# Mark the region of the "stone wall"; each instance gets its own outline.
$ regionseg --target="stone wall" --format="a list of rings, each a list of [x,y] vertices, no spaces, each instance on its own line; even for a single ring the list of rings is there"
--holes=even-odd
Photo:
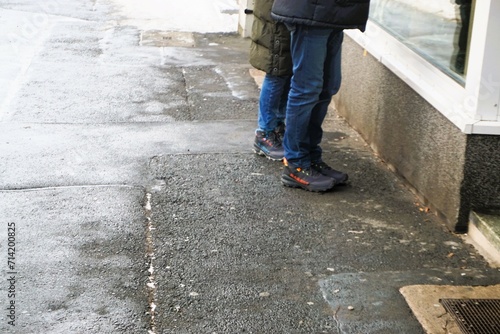
[[[493,207],[500,207],[500,136],[465,135],[418,94],[378,61],[367,53],[356,43],[346,36],[343,48],[343,80],[341,90],[334,98],[337,110],[364,138],[387,164],[408,183],[424,204],[428,206],[447,223],[451,230],[466,231],[470,209],[487,210]]]

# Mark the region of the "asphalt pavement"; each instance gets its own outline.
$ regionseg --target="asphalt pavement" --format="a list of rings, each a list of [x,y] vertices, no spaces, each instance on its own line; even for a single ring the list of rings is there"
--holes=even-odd
[[[0,23],[5,29],[0,45],[0,84],[0,234],[0,333],[423,333],[423,329],[398,289],[404,286],[421,284],[473,286],[499,284],[500,276],[460,235],[453,234],[427,210],[332,107],[325,123],[323,145],[325,161],[350,174],[350,183],[323,194],[283,187],[280,182],[282,165],[252,153],[259,90],[248,65],[249,41],[234,33],[210,33],[145,30],[126,18],[110,1],[55,1],[42,6],[36,1],[5,1],[0,4]]]

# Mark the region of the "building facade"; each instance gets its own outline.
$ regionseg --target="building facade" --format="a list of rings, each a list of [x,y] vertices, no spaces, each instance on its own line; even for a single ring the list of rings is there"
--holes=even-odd
[[[343,83],[339,94],[334,98],[337,109],[395,172],[402,176],[424,203],[445,220],[450,229],[462,232],[467,230],[470,212],[494,212],[500,208],[500,59],[500,20],[494,18],[500,13],[500,0],[423,0],[418,2],[407,0],[371,0],[370,19],[366,32],[346,31],[343,54]]]

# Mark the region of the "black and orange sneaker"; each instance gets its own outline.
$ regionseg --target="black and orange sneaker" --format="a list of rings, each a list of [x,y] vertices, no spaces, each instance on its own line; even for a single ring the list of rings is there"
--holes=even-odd
[[[284,149],[280,140],[277,135],[274,131],[266,132],[258,130],[257,129],[254,144],[254,152],[260,155],[263,155],[270,159],[279,161],[284,158]]]
[[[348,179],[348,174],[344,173],[345,172],[338,171],[330,167],[330,166],[323,162],[318,162],[320,163],[313,163],[311,164],[311,168],[324,175],[335,179],[337,185],[341,185],[346,183]]]
[[[289,165],[285,158],[284,163],[284,167],[281,179],[283,185],[290,187],[301,188],[309,191],[316,192],[323,192],[332,189],[336,183],[335,179],[324,175],[318,172],[312,168],[304,168],[296,167]]]

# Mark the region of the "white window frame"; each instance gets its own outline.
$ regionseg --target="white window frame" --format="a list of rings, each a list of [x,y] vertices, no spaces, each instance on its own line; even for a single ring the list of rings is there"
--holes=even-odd
[[[498,33],[500,29],[500,20],[494,18],[495,13],[500,13],[500,0],[480,0],[475,4],[473,25],[468,63],[466,73],[465,87],[458,83],[373,22],[369,20],[365,33],[355,30],[346,30],[346,34],[387,67],[417,92],[463,132],[467,134],[477,134],[500,135],[500,37]]]

